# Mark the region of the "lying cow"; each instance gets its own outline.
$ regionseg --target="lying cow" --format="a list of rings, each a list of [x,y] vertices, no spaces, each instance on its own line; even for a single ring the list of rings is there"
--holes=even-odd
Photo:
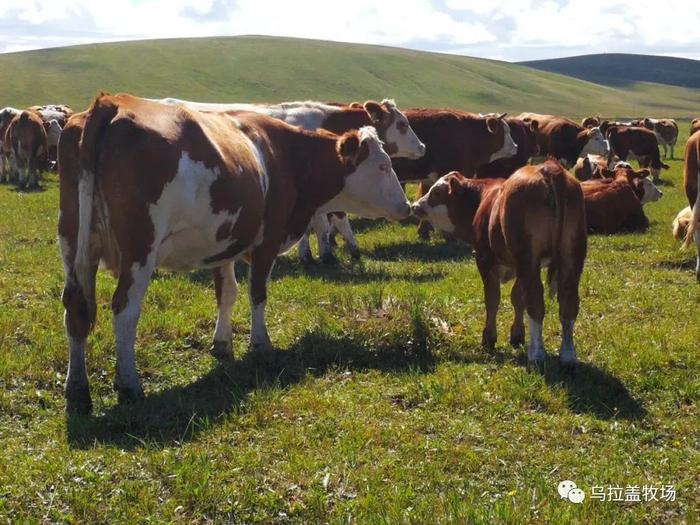
[[[366,127],[340,135],[307,131],[262,114],[243,112],[236,114],[201,112],[175,105],[165,105],[123,94],[112,96],[101,94],[86,113],[71,118],[59,146],[60,202],[59,236],[66,278],[63,299],[70,356],[66,386],[68,411],[88,411],[91,406],[85,362],[85,340],[95,320],[95,275],[100,259],[119,279],[112,303],[117,359],[115,386],[124,399],[144,396],[135,365],[134,342],[142,302],[155,267],[186,270],[205,267],[213,270],[219,309],[212,352],[221,359],[231,356],[231,312],[237,292],[233,262],[241,258],[248,262],[252,323],[250,341],[252,348],[271,349],[265,318],[268,278],[277,255],[291,248],[305,232],[314,213],[341,208],[365,216],[402,220],[410,215],[410,206],[373,127]]]
[[[586,156],[578,159],[573,169],[574,176],[580,181],[585,181],[591,179],[597,179],[604,178],[602,174],[604,169],[609,169],[614,161],[614,157],[610,156],[596,155],[587,154]]]
[[[18,175],[18,183],[21,188],[36,188],[38,184],[38,177],[41,171],[46,168],[47,160],[46,134],[42,120],[35,112],[25,110],[13,118],[6,131],[4,148],[11,151],[11,156],[14,160]]]
[[[336,133],[341,133],[369,125],[376,128],[387,152],[393,158],[407,157],[411,159],[420,158],[425,152],[425,146],[418,138],[412,129],[406,117],[397,107],[393,100],[386,99],[379,103],[371,100],[364,103],[345,106],[335,103],[333,105],[316,102],[290,102],[272,105],[252,104],[216,104],[186,101],[172,98],[157,100],[162,103],[180,105],[203,111],[252,111],[270,116],[311,131],[323,129]],[[335,262],[329,241],[330,223],[344,236],[353,257],[359,257],[360,252],[346,213],[336,213],[335,215],[319,214],[314,216],[311,222],[311,228],[315,231],[318,241],[321,260],[327,263]],[[306,264],[313,262],[308,233],[305,233],[299,244],[299,256],[301,261]],[[341,212],[345,210],[331,210]]]
[[[654,132],[656,136],[658,144],[664,149],[664,158],[669,159],[669,149],[670,151],[670,158],[674,159],[674,149],[678,136],[678,126],[674,119],[655,119],[647,117],[640,120],[640,125]]]
[[[669,169],[670,167],[661,161],[658,147],[658,143],[654,132],[643,127],[611,126],[607,131],[607,136],[612,152],[624,161],[634,157],[638,160],[640,167],[651,169],[651,173],[655,182],[658,182],[661,169]]]
[[[496,317],[500,299],[500,283],[516,278],[510,297],[516,314],[510,333],[510,344],[519,345],[524,343],[523,313],[527,310],[530,333],[527,361],[540,364],[546,357],[542,334],[544,311],[543,286],[540,277],[541,266],[549,265],[548,278],[550,292],[558,294],[559,312],[562,327],[561,364],[574,365],[577,361],[573,338],[574,323],[579,311],[578,286],[586,255],[587,237],[583,195],[579,183],[556,161],[548,161],[543,164],[523,167],[507,179],[469,179],[455,172],[445,175],[419,200],[411,206],[415,215],[432,223],[436,228],[467,242],[474,247],[477,266],[484,284],[487,315],[482,340],[483,346],[492,347],[497,340]]]
[[[584,128],[568,118],[532,113],[523,113],[517,117],[527,122],[534,120],[538,121],[537,134],[540,155],[545,157],[550,156],[556,158],[567,167],[573,166],[579,157],[583,157],[587,154],[607,155],[609,148],[604,136],[599,127]]]
[[[678,240],[684,240],[687,234],[688,226],[692,218],[692,209],[689,205],[680,211],[674,219],[672,225],[672,233],[674,238]]]
[[[643,204],[660,200],[662,193],[648,177],[649,169],[634,171],[628,164],[619,163],[613,171],[604,170],[604,174],[609,177],[603,179],[586,181],[581,184],[584,196],[587,224],[589,231],[610,234],[622,231],[645,231],[649,224],[648,220],[643,210]]]

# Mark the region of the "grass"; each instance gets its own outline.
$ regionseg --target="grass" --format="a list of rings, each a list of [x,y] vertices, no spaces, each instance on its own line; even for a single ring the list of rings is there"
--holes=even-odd
[[[652,223],[648,233],[592,237],[581,288],[582,306],[576,332],[581,367],[573,378],[562,373],[553,357],[542,374],[526,372],[524,352],[506,345],[511,312],[504,292],[497,349],[489,353],[479,346],[483,318],[482,287],[468,248],[434,239],[429,243],[418,242],[414,225],[355,220],[364,260],[356,264],[341,250],[341,267],[301,270],[295,255],[281,258],[274,271],[268,305],[270,333],[278,349],[271,353],[248,353],[249,314],[245,276],[233,317],[236,361],[221,366],[207,352],[215,321],[214,291],[207,273],[159,273],[149,289],[137,341],[138,364],[148,398],[141,404],[120,407],[110,386],[115,363],[109,308],[114,281],[101,271],[98,280],[98,324],[89,341],[88,365],[95,409],[91,417],[65,418],[62,390],[68,356],[62,325],[62,272],[56,240],[58,188],[54,175],[48,177],[41,192],[26,193],[0,185],[0,421],[0,522],[12,523],[506,523],[659,524],[700,522],[700,442],[700,366],[697,359],[699,291],[693,276],[693,253],[681,251],[670,235],[670,222],[683,203],[680,160],[665,177],[663,200],[646,206]],[[562,479],[572,479],[590,495],[592,485],[676,485],[677,501],[627,504],[587,500],[578,506],[558,498],[556,487]],[[545,325],[545,342],[552,356],[560,340],[556,309],[550,300]]]
[[[13,73],[0,76],[1,104],[20,107],[44,103],[68,103],[77,110],[83,110],[99,90],[126,91],[149,97],[175,97],[196,100],[233,102],[286,101],[300,99],[339,100],[395,97],[401,106],[456,107],[474,111],[535,111],[580,117],[598,113],[602,107],[611,115],[634,117],[644,115],[695,118],[700,90],[645,82],[628,82],[623,89],[600,85],[511,63],[385,47],[283,38],[247,36],[214,38],[159,40],[99,44],[4,54],[0,55],[0,70]]]

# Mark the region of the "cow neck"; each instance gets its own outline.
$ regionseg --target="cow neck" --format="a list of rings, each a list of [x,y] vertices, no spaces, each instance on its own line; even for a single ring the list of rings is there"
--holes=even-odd
[[[493,194],[489,190],[500,187],[505,179],[466,179],[460,182],[461,189],[459,193],[455,207],[448,210],[452,223],[455,224],[455,235],[461,238],[471,245],[475,244],[477,232],[481,216],[480,212],[482,203],[486,201]]]
[[[364,126],[372,125],[368,113],[362,108],[341,108],[331,113],[324,119],[322,128],[337,134],[341,134],[354,129],[358,129]],[[378,133],[381,133],[378,128]]]

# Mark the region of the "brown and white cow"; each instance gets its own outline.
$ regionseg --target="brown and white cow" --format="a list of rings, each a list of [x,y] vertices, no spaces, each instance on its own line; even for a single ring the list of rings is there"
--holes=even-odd
[[[338,103],[330,104],[309,101],[274,104],[215,104],[187,101],[171,98],[157,100],[162,103],[183,105],[195,109],[207,111],[252,111],[270,116],[311,131],[323,129],[336,133],[342,133],[368,125],[375,127],[387,153],[393,158],[405,157],[411,159],[420,158],[425,152],[425,146],[418,138],[412,129],[406,117],[398,108],[394,100],[384,99],[381,103],[370,100],[363,104],[343,105]],[[353,257],[359,257],[360,251],[353,233],[345,210],[330,210],[337,213],[331,215],[320,213],[314,216],[310,225],[315,232],[318,240],[321,260],[327,263],[335,262],[329,241],[330,223],[344,236]],[[314,262],[307,232],[299,241],[299,252],[300,260],[305,263]]]
[[[71,118],[59,145],[61,196],[59,234],[66,278],[63,296],[70,353],[66,392],[68,410],[88,411],[91,406],[85,366],[85,341],[95,317],[95,276],[99,260],[119,278],[112,305],[117,355],[116,387],[123,399],[144,395],[135,365],[134,343],[141,304],[156,266],[185,271],[196,268],[213,269],[219,309],[212,352],[219,358],[231,356],[231,312],[237,293],[233,262],[242,257],[250,266],[249,286],[252,320],[250,343],[253,348],[271,348],[265,318],[267,283],[275,258],[298,242],[318,208],[343,209],[366,216],[400,220],[410,215],[410,207],[374,128],[366,127],[342,135],[306,131],[262,114],[243,112],[236,115],[196,111],[181,106],[161,104],[124,94],[98,96],[87,113]],[[84,123],[84,129],[79,143],[77,131]]]
[[[614,164],[610,164],[612,160],[610,155],[607,156],[587,154],[587,155],[578,159],[573,169],[574,176],[580,181],[585,181],[591,179],[596,179],[603,178],[602,171],[604,169],[609,169]]]
[[[550,115],[531,113],[523,113],[517,117],[527,122],[534,120],[538,121],[537,133],[540,155],[545,157],[550,156],[556,158],[567,167],[573,166],[579,157],[583,157],[587,154],[607,155],[609,148],[604,136],[599,127],[585,128],[567,118]]]
[[[636,158],[642,168],[650,168],[654,182],[658,182],[661,169],[669,169],[668,165],[662,162],[660,157],[656,135],[652,131],[642,127],[615,126],[611,126],[606,133],[612,152],[622,160],[625,161],[631,158]]]
[[[664,158],[669,159],[669,149],[670,151],[670,158],[674,159],[674,149],[678,136],[678,126],[674,119],[655,119],[647,117],[640,120],[640,125],[654,132],[656,136],[658,144],[663,147],[664,153]]]
[[[411,206],[415,215],[432,223],[436,228],[467,242],[474,247],[476,261],[484,286],[487,315],[481,342],[489,348],[497,342],[496,317],[500,299],[500,284],[515,277],[511,298],[515,312],[510,334],[511,345],[524,344],[523,314],[527,310],[530,332],[530,342],[528,346],[528,362],[541,364],[546,356],[542,334],[544,311],[543,286],[540,277],[541,266],[549,265],[548,278],[550,291],[558,294],[560,319],[562,326],[562,344],[560,348],[560,359],[563,365],[574,365],[577,361],[573,338],[574,323],[579,311],[578,287],[587,251],[587,237],[583,195],[579,183],[556,161],[548,161],[543,164],[523,167],[507,179],[469,179],[456,172],[446,175],[433,185],[427,194]]]
[[[586,212],[587,224],[589,231],[609,234],[624,231],[644,231],[650,224],[643,210],[643,204],[659,200],[663,194],[648,177],[649,169],[635,171],[627,163],[619,163],[613,171],[602,170],[606,178],[586,181],[580,184],[583,190]]]
[[[475,178],[507,178],[521,167],[526,165],[531,157],[538,155],[539,151],[536,134],[538,125],[537,120],[532,120],[526,123],[519,119],[512,117],[505,119],[509,127],[511,136],[517,147],[517,153],[512,156],[498,159],[476,169]]]
[[[0,112],[0,182],[10,182],[11,178],[16,175],[16,166],[12,154],[12,149],[9,142],[7,148],[5,140],[7,130],[13,119],[21,113],[21,110],[10,107],[5,107]]]
[[[11,149],[11,156],[14,160],[18,174],[18,182],[20,187],[34,188],[38,186],[38,176],[41,171],[46,168],[47,160],[46,134],[42,120],[36,112],[25,110],[13,118],[6,131],[4,149]]]
[[[598,127],[600,126],[602,121],[600,116],[591,116],[584,118],[581,123],[582,128],[589,128]]]
[[[692,136],[695,132],[700,131],[700,118],[696,118],[691,121],[691,123],[689,131],[689,135]]]
[[[698,179],[700,176],[700,133],[694,133],[688,139],[685,147],[684,174],[684,188],[688,203],[691,207],[694,205],[698,191]]]

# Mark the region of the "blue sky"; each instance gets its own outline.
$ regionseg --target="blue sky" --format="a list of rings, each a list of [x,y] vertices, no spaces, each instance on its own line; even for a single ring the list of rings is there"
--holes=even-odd
[[[656,54],[700,59],[700,2],[661,2],[657,0],[548,0],[543,2],[511,0],[358,0],[339,2],[331,0],[113,0],[105,2],[84,0],[1,0],[0,5],[0,52],[5,52],[97,42],[152,38],[255,34],[313,38],[404,47],[513,61],[607,52]]]

